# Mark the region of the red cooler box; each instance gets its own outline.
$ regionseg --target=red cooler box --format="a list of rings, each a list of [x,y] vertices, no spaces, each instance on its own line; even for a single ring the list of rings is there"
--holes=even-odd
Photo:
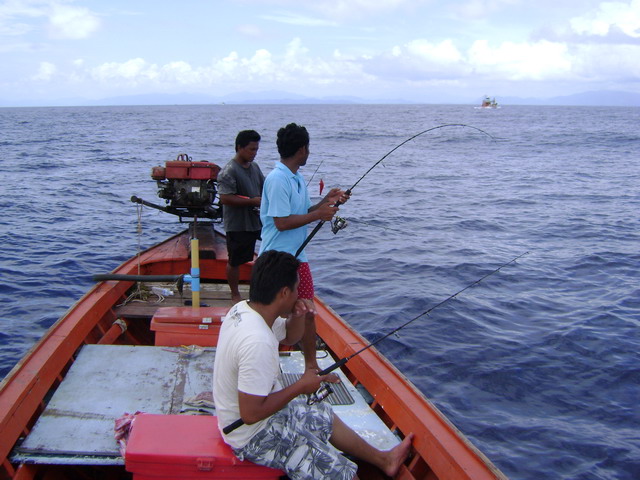
[[[248,461],[240,461],[233,453],[230,447],[224,443],[218,429],[217,417],[194,415],[170,415],[138,414],[134,421],[126,448],[125,465],[127,471],[133,473],[133,480],[226,479],[278,479],[285,474],[281,471],[258,465]]]
[[[178,346],[185,345],[216,346],[219,334],[222,319],[228,311],[228,307],[201,307],[197,310],[190,307],[162,307],[157,309],[151,321],[151,330],[155,331],[155,346]]]

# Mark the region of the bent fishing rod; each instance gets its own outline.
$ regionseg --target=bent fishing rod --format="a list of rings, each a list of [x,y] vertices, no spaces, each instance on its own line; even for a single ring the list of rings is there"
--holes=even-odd
[[[335,363],[319,372],[317,376],[323,376],[328,374],[347,363],[348,361],[374,346],[383,340],[396,333],[422,317],[426,316],[434,310],[452,300],[465,291],[482,282],[482,281],[498,272],[505,267],[515,262],[530,252],[527,251],[507,262],[470,284],[423,312],[391,331],[375,341],[370,343],[354,353],[335,362]],[[314,403],[321,400],[333,392],[330,388],[322,387],[316,393],[311,395],[308,403]],[[244,424],[243,419],[238,419],[222,429],[224,433],[228,434]]]
[[[424,134],[441,128],[452,127],[461,127],[474,129],[488,136],[492,139],[495,140],[493,136],[480,128],[465,124],[457,123],[452,124],[444,124],[429,128],[414,135],[408,138],[393,148],[371,166],[349,189],[345,191],[346,196],[350,196],[353,189],[378,165],[394,152],[401,147],[412,140]],[[295,255],[296,259],[299,256],[306,246],[322,227],[326,221],[323,220],[318,223],[299,248]],[[346,225],[343,219],[339,219],[343,221],[337,223],[333,231],[335,233]],[[339,199],[334,205],[336,207],[343,204]]]

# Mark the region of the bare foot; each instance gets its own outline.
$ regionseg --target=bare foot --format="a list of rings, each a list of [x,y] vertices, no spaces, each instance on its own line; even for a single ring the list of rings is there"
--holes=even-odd
[[[414,433],[410,433],[400,444],[387,452],[388,457],[384,471],[388,476],[392,477],[396,475],[401,466],[407,458],[410,452],[412,441],[414,437]]]

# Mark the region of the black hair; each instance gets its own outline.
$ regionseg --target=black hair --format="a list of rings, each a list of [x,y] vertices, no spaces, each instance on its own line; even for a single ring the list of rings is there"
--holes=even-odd
[[[277,134],[277,147],[281,158],[288,158],[292,156],[302,147],[309,145],[309,135],[306,128],[304,126],[300,126],[294,123],[290,123],[286,127],[280,128]]]
[[[258,142],[262,139],[259,133],[254,130],[243,130],[238,133],[235,142],[235,151],[237,152],[239,148],[244,148],[252,142]]]
[[[270,250],[261,254],[255,262],[253,267],[251,276],[249,297],[250,301],[266,305],[271,304],[275,299],[278,292],[284,287],[288,287],[292,290],[295,288],[298,276],[297,275],[298,268],[300,264],[299,260],[289,253],[274,250]]]

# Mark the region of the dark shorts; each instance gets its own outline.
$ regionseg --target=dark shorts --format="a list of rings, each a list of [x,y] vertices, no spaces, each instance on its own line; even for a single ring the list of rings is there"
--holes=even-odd
[[[239,449],[234,449],[234,453],[241,459],[247,459],[261,465],[284,470],[291,480],[313,480],[320,479],[343,480],[352,480],[357,473],[357,466],[328,442],[332,432],[333,412],[328,403],[317,403],[311,406],[307,405],[305,400],[297,398],[269,418],[264,428],[257,433],[245,446]]]
[[[238,266],[253,260],[254,257],[256,241],[260,238],[260,231],[240,231],[236,232],[226,232],[226,240],[228,255],[228,263],[232,266]]]

